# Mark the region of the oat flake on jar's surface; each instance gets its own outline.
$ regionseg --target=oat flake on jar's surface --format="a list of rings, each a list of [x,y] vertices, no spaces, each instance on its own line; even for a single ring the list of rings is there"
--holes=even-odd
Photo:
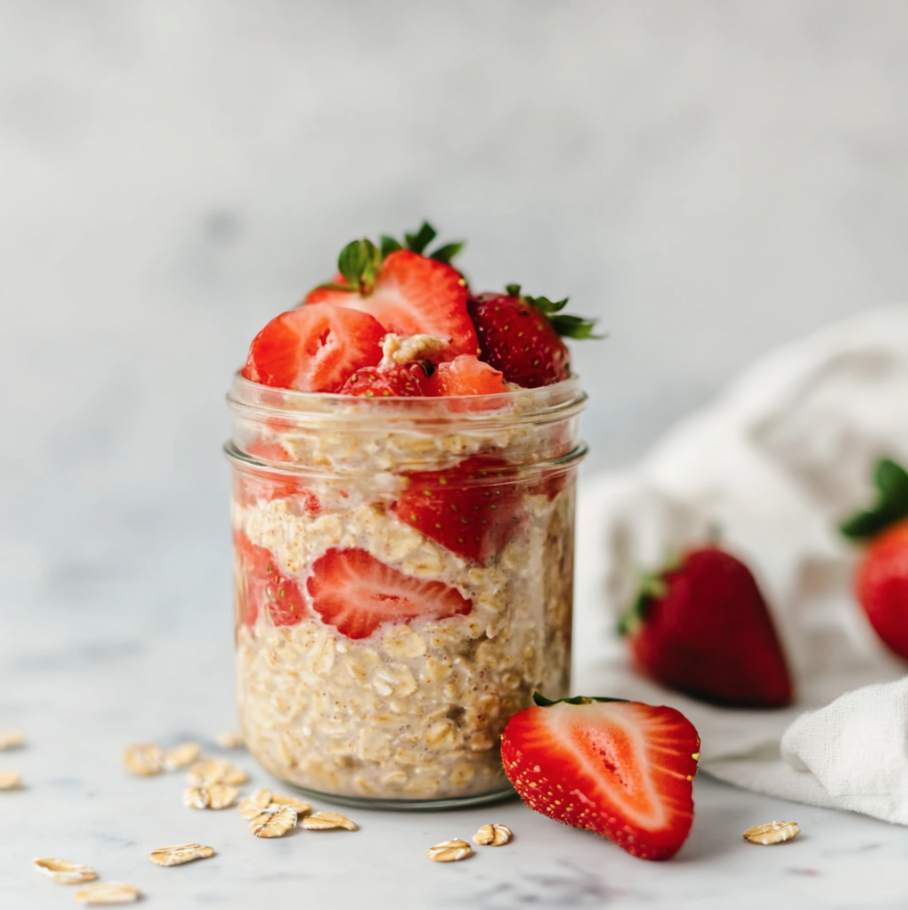
[[[490,801],[511,792],[500,763],[498,739],[511,714],[529,705],[534,689],[556,699],[567,695],[569,685],[575,473],[585,450],[578,436],[578,416],[585,400],[576,378],[543,388],[468,399],[356,399],[267,388],[237,377],[229,400],[236,414],[234,434],[226,449],[234,468],[233,503],[238,704],[245,743],[265,770],[309,793],[354,805],[419,808]]]

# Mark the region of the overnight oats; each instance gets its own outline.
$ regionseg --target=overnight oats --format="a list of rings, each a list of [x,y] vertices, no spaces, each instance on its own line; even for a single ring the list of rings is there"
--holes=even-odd
[[[260,331],[228,398],[236,419],[228,453],[234,469],[233,520],[239,713],[248,747],[269,773],[310,792],[353,804],[413,808],[485,802],[510,791],[500,758],[499,737],[510,716],[530,704],[535,689],[554,699],[569,694],[575,474],[585,451],[577,429],[585,397],[570,370],[562,334],[589,338],[591,323],[559,313],[564,303],[522,296],[515,285],[502,294],[471,295],[462,275],[448,263],[458,245],[424,254],[435,233],[425,226],[403,244],[356,241],[341,252],[339,276]]]

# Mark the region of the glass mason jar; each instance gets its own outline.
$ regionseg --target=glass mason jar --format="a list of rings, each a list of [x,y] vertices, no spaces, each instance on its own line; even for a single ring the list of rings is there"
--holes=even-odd
[[[500,761],[499,737],[511,714],[529,705],[534,689],[553,699],[567,696],[570,676],[575,475],[586,449],[579,439],[579,414],[586,401],[576,377],[544,388],[477,397],[373,399],[272,389],[236,376],[228,401],[235,413],[234,434],[225,448],[233,467],[233,508],[239,714],[247,746],[265,770],[308,793],[346,804],[384,808],[433,808],[489,802],[511,792]]]

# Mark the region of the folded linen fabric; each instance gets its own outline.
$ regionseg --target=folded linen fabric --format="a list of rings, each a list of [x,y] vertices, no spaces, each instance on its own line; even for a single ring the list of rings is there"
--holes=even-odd
[[[839,520],[872,501],[871,472],[876,459],[887,455],[908,464],[908,306],[896,306],[863,314],[771,354],[740,378],[716,403],[679,425],[636,467],[589,481],[579,505],[576,691],[667,703],[686,713],[702,733],[701,769],[737,785],[793,800],[851,810],[908,825],[908,695],[907,664],[887,650],[874,633],[852,593],[851,580],[858,552],[837,534]],[[633,596],[641,571],[658,568],[668,553],[703,541],[711,527],[719,527],[724,545],[752,568],[770,605],[796,679],[797,701],[791,708],[775,711],[725,709],[702,704],[662,687],[632,670],[614,630],[617,617]]]

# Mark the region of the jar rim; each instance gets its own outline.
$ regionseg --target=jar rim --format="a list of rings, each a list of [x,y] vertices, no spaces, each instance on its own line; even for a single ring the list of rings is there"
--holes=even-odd
[[[292,424],[309,426],[348,425],[379,420],[393,426],[400,423],[419,426],[460,424],[490,428],[518,423],[539,424],[571,416],[584,408],[587,398],[576,375],[557,383],[533,389],[519,389],[491,395],[428,397],[398,397],[368,398],[329,393],[317,393],[275,388],[248,380],[237,371],[230,391],[226,396],[229,407],[240,415],[255,419],[275,419]]]

